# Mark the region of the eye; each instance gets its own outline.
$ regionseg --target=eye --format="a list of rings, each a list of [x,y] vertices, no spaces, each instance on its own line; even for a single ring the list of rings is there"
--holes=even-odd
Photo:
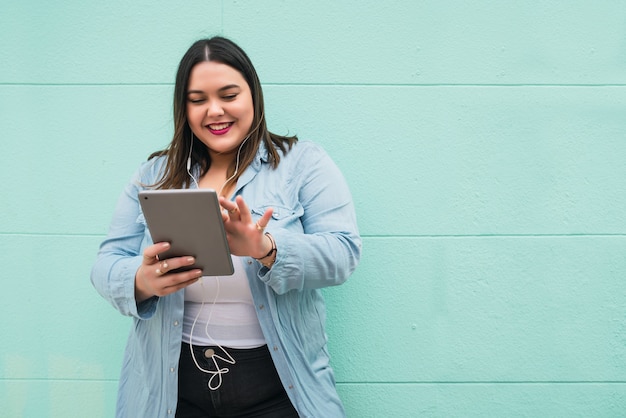
[[[202,98],[188,98],[188,102],[193,104],[197,104],[202,103],[206,100]]]
[[[222,96],[223,99],[226,100],[232,100],[236,99],[237,95],[238,94],[230,94]]]

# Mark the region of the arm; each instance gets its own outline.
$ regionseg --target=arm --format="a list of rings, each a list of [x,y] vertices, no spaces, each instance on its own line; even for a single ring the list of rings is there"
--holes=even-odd
[[[262,268],[260,278],[279,294],[294,289],[312,289],[338,285],[346,281],[358,264],[361,252],[361,239],[359,235],[354,207],[349,189],[341,172],[332,160],[321,148],[313,147],[306,150],[306,155],[301,155],[294,166],[299,170],[298,199],[304,211],[300,219],[304,233],[283,229],[271,229],[271,223],[268,229],[274,239],[277,248],[276,259],[270,270]]]
[[[135,299],[135,275],[142,262],[141,250],[145,235],[145,224],[139,221],[140,210],[137,196],[141,179],[139,170],[133,177],[130,183],[126,186],[118,200],[106,239],[102,242],[95,262],[91,272],[91,279],[92,283],[100,295],[124,315],[139,317],[151,316],[156,308],[156,300],[152,297],[138,306]]]
[[[159,298],[175,292],[197,281],[203,272],[198,268],[182,272],[171,271],[184,266],[188,266],[194,263],[193,257],[183,256],[166,259],[158,259],[158,255],[169,248],[169,243],[159,243],[153,244],[146,230],[145,220],[141,214],[138,194],[142,184],[149,183],[154,177],[155,163],[148,163],[141,168],[126,187],[119,199],[113,216],[108,235],[101,245],[91,275],[91,281],[100,294],[124,315],[145,319],[150,318],[155,312]],[[152,175],[142,175],[142,173],[149,173],[152,169]]]

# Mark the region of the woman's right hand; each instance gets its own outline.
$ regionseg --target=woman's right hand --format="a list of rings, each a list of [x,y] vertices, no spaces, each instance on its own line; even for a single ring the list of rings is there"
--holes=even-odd
[[[169,249],[170,244],[166,242],[160,242],[147,247],[144,251],[142,264],[138,269],[135,276],[135,294],[136,302],[139,303],[154,296],[164,296],[173,293],[194,283],[202,276],[202,270],[196,269],[180,272],[170,272],[173,270],[183,267],[193,265],[195,261],[194,257],[176,257],[164,260],[159,260],[158,255]]]

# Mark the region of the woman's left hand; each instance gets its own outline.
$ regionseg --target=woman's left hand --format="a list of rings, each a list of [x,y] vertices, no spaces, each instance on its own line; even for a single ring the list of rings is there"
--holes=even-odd
[[[255,222],[253,222],[251,213],[247,205],[241,196],[237,196],[234,202],[228,200],[223,197],[218,198],[220,205],[225,209],[222,213],[228,243],[232,254],[239,256],[250,256],[257,259],[265,256],[272,248],[272,241],[265,235],[264,230],[272,216],[273,210],[272,208],[267,209],[263,215]]]

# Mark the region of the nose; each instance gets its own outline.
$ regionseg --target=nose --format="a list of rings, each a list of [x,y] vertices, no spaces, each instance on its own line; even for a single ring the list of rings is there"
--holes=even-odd
[[[224,112],[220,102],[217,100],[213,100],[208,103],[207,112],[207,116],[211,117],[212,116],[220,116],[224,114]]]

